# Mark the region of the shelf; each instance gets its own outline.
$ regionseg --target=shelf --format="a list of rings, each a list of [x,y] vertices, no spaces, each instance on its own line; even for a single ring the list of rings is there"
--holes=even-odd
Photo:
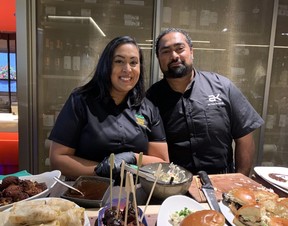
[[[46,79],[57,79],[72,80],[81,80],[86,78],[84,76],[68,75],[50,75],[44,74],[46,75],[41,75],[41,78]]]

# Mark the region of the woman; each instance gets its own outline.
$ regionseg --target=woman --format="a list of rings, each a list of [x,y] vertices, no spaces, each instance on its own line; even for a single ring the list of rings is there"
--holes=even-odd
[[[122,160],[131,164],[136,164],[139,157],[139,153],[143,151],[142,165],[157,162],[169,162],[168,151],[163,125],[158,111],[150,101],[144,97],[145,93],[144,82],[144,72],[143,55],[141,50],[134,39],[128,36],[122,36],[114,39],[106,46],[99,60],[94,76],[86,85],[74,90],[69,97],[59,115],[52,131],[49,137],[52,141],[50,149],[50,160],[52,168],[60,170],[65,177],[75,178],[81,175],[96,175],[109,177],[109,173],[110,167],[108,158],[112,152],[115,154],[115,159],[113,173],[117,175],[119,173]]]

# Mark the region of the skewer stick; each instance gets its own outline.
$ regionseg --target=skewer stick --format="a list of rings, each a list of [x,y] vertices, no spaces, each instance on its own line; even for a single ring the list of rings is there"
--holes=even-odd
[[[126,173],[125,189],[126,193],[126,202],[125,211],[124,226],[127,226],[128,211],[129,203],[130,187],[131,187],[130,184],[130,179],[129,174],[131,173],[127,172]]]
[[[133,195],[133,201],[135,212],[136,217],[135,215],[135,217],[137,225],[138,226],[139,226],[138,213],[138,209],[137,204],[135,191],[134,187],[133,176],[132,174],[129,174],[130,182],[131,191]]]
[[[112,197],[113,181],[112,173],[114,166],[114,162],[115,156],[113,152],[110,156],[110,207],[112,211],[112,205],[113,207],[112,201],[113,197]]]
[[[117,220],[119,216],[120,206],[120,200],[122,196],[122,192],[123,180],[124,174],[125,162],[123,159],[121,165],[120,178],[121,176],[120,181],[120,189],[118,198],[117,213],[116,218]]]
[[[138,181],[139,169],[142,165],[143,152],[140,152],[139,154],[137,166],[138,166],[137,169],[136,177],[135,182],[135,191],[136,193],[136,189]]]
[[[148,205],[152,196],[154,190],[157,182],[160,175],[161,170],[162,168],[162,164],[159,164],[158,168],[155,174],[155,178],[156,177],[152,187],[148,198],[145,206],[144,209],[143,213],[140,219],[140,222],[142,222],[144,216]]]

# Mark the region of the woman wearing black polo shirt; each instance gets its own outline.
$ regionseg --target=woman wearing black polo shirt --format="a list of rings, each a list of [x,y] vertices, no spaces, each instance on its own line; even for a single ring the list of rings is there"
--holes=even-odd
[[[165,133],[159,112],[149,100],[145,98],[143,53],[134,39],[128,36],[114,38],[105,48],[100,58],[93,78],[85,85],[74,90],[69,97],[59,115],[49,137],[52,142],[50,148],[50,161],[52,169],[59,169],[65,177],[75,178],[81,175],[96,175],[109,177],[110,168],[108,158],[111,153],[115,153],[114,174],[119,173],[120,165],[123,159],[126,163],[136,164],[140,152],[143,152],[142,165],[155,162],[169,162]]]

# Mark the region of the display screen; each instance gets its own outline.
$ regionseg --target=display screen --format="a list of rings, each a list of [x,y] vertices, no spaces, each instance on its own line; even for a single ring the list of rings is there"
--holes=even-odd
[[[9,88],[8,71],[8,62],[7,53],[0,53],[0,92],[9,92]],[[16,92],[16,55],[15,53],[11,53],[9,54],[10,60],[10,91],[12,92]]]

